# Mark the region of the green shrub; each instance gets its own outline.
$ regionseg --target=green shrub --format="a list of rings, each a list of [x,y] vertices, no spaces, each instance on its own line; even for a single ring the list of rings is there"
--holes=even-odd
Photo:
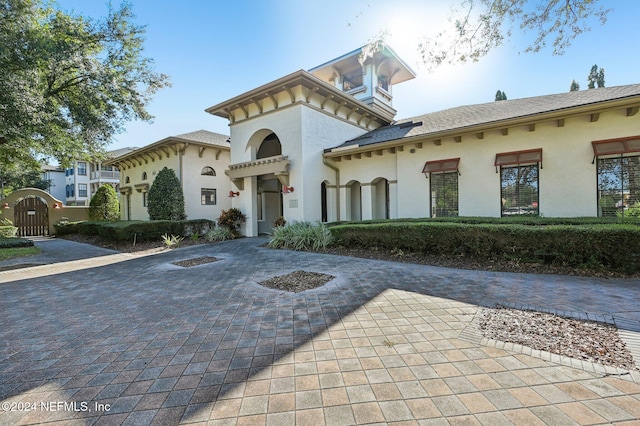
[[[210,230],[206,235],[207,240],[210,242],[218,242],[222,241],[231,240],[235,238],[235,236],[232,230],[226,227],[217,227]]]
[[[626,211],[622,212],[619,211],[615,214],[620,218],[625,218],[630,219],[632,218],[640,220],[640,200],[629,207]]]
[[[194,233],[205,234],[214,226],[214,222],[206,219],[193,219],[195,220],[173,221],[130,221],[102,222],[90,221],[56,224],[55,228],[58,235],[79,234],[94,236],[98,236],[108,241],[121,242],[146,241],[152,241],[160,239],[163,234],[185,236],[189,236]]]
[[[430,222],[391,222],[387,223],[352,225],[337,225],[330,228],[331,234],[340,244],[350,247],[377,248],[450,255],[464,255],[491,258],[499,257],[523,261],[556,264],[564,264],[577,267],[595,267],[629,273],[640,271],[640,226],[629,224],[566,225],[529,226],[525,225],[485,224],[473,225],[462,223]]]
[[[221,214],[218,220],[218,225],[221,227],[225,227],[232,231],[234,237],[239,236],[239,230],[242,223],[246,222],[246,215],[242,213],[238,208],[232,208],[227,210],[222,210]]]
[[[165,166],[157,175],[149,190],[147,198],[147,208],[150,220],[172,220],[176,221],[186,219],[184,197],[182,188],[180,182],[173,169],[169,169]]]
[[[10,248],[31,247],[35,245],[32,240],[21,238],[0,238],[0,249]]]
[[[632,218],[600,217],[571,217],[567,218],[547,217],[524,215],[517,215],[506,217],[475,217],[463,216],[449,217],[427,218],[409,218],[387,219],[379,219],[349,222],[350,221],[336,222],[327,225],[332,226],[354,224],[408,223],[433,223],[435,222],[469,224],[477,224],[514,225],[516,224],[530,226],[567,225],[613,224],[620,223],[635,223],[640,225],[640,220],[633,220]]]
[[[163,244],[168,248],[173,248],[178,246],[184,239],[184,237],[180,236],[164,234],[161,237]]]
[[[117,221],[120,217],[118,197],[114,188],[108,184],[103,184],[92,197],[90,203],[89,214],[90,220],[105,221]]]
[[[73,234],[81,234],[81,224],[85,221],[71,222],[65,220],[54,224],[54,228],[57,236],[61,236]]]
[[[7,225],[0,225],[0,238],[12,238],[16,236],[18,229],[19,228],[10,225],[6,226]]]
[[[271,238],[268,244],[269,248],[279,248],[295,250],[325,250],[331,243],[332,239],[331,234],[326,226],[322,223],[300,222],[294,222],[283,226],[274,228]]]

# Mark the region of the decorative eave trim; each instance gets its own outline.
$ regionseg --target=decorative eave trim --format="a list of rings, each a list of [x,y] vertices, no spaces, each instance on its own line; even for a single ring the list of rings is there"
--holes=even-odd
[[[601,102],[521,117],[502,120],[465,127],[418,135],[373,144],[339,147],[327,150],[323,153],[323,157],[339,161],[344,157],[349,160],[353,154],[371,152],[381,155],[384,151],[392,147],[401,147],[424,142],[429,141],[437,146],[441,145],[443,139],[451,138],[459,142],[469,139],[484,139],[489,131],[497,131],[506,136],[509,128],[525,127],[530,131],[536,131],[536,125],[545,122],[555,121],[558,127],[564,127],[566,119],[581,117],[587,117],[588,121],[592,123],[597,121],[601,113],[615,110],[624,109],[626,117],[634,117],[634,108],[640,107],[640,95],[631,97]]]
[[[177,156],[179,151],[183,155],[188,147],[192,145],[198,147],[198,152],[201,157],[205,150],[210,149],[214,150],[217,160],[222,151],[230,151],[230,146],[215,145],[177,137],[168,137],[159,141],[116,158],[107,160],[102,163],[105,165],[113,165],[122,169],[136,167],[136,165],[148,164],[149,160],[154,163],[156,159],[170,158],[173,155]]]
[[[393,119],[393,115],[373,108],[305,71],[301,70],[206,109],[208,113],[227,119],[232,124],[264,114],[264,100],[269,100],[277,110],[291,104],[302,103],[311,105],[311,101],[314,95],[324,97],[319,108],[337,115],[340,110],[348,109],[347,116],[350,117],[356,112],[368,118],[366,128],[372,121],[376,121],[383,125],[390,123]],[[293,89],[299,86],[304,87],[303,94],[296,97]],[[248,109],[249,105],[256,105],[258,110],[256,114],[250,115]],[[285,92],[287,100],[280,98],[280,103],[275,95]],[[333,110],[329,111],[328,106],[330,100],[337,105]],[[362,127],[361,118],[356,122]]]

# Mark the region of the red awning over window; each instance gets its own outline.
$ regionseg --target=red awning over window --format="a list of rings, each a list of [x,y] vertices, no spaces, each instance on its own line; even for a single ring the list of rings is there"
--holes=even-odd
[[[618,154],[623,154],[633,152],[640,152],[640,136],[635,136],[627,138],[593,141],[592,144],[595,156]]]
[[[494,166],[514,165],[523,164],[538,163],[542,162],[542,148],[529,150],[500,153],[496,154]]]
[[[457,171],[460,159],[461,158],[452,158],[454,159],[449,159],[433,161],[427,161],[423,169],[422,173],[437,173],[442,172]]]

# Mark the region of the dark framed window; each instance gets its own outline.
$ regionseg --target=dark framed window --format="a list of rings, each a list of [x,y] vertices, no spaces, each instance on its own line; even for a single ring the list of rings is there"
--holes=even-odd
[[[142,197],[143,207],[147,207],[147,192],[145,191],[142,192]]]
[[[81,197],[87,197],[88,192],[87,189],[87,184],[78,184],[78,196]]]
[[[201,191],[201,204],[204,205],[216,205],[216,189],[212,189],[202,188]]]
[[[78,170],[78,175],[86,176],[87,174],[87,167],[86,162],[78,162],[77,166]]]
[[[148,177],[147,172],[143,172],[142,175],[142,180],[144,181],[148,179]]]
[[[211,167],[209,166],[205,166],[201,171],[201,175],[214,176],[216,176],[216,174],[215,170]]]
[[[525,165],[519,164],[515,166],[500,166],[501,186],[501,216],[526,215],[535,215],[539,214],[539,163]]]
[[[431,199],[431,217],[437,217],[458,216],[459,212],[458,201],[458,171],[453,172],[431,173],[429,178]]]
[[[640,156],[622,156],[611,158],[598,158],[597,163],[598,187],[598,215],[606,217],[624,216],[626,212],[629,208],[640,204],[640,169]]]

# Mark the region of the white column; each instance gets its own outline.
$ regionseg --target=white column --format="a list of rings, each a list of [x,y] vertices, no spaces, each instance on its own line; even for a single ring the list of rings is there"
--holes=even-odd
[[[361,186],[361,220],[371,220],[373,217],[373,206],[372,185],[369,183],[362,183]]]
[[[339,191],[340,203],[340,221],[346,221],[351,220],[350,213],[350,197],[346,195],[348,195],[350,188],[346,186],[340,186],[337,190]]]
[[[392,181],[388,181],[389,185],[389,218],[392,219],[398,218],[398,196],[397,179]]]
[[[244,177],[244,183],[243,190],[240,190],[240,195],[232,199],[232,207],[235,207],[239,209],[246,215],[247,219],[244,225],[241,226],[240,233],[245,236],[250,237],[255,237],[259,235],[258,225],[257,202],[257,177],[254,176],[250,177]]]

